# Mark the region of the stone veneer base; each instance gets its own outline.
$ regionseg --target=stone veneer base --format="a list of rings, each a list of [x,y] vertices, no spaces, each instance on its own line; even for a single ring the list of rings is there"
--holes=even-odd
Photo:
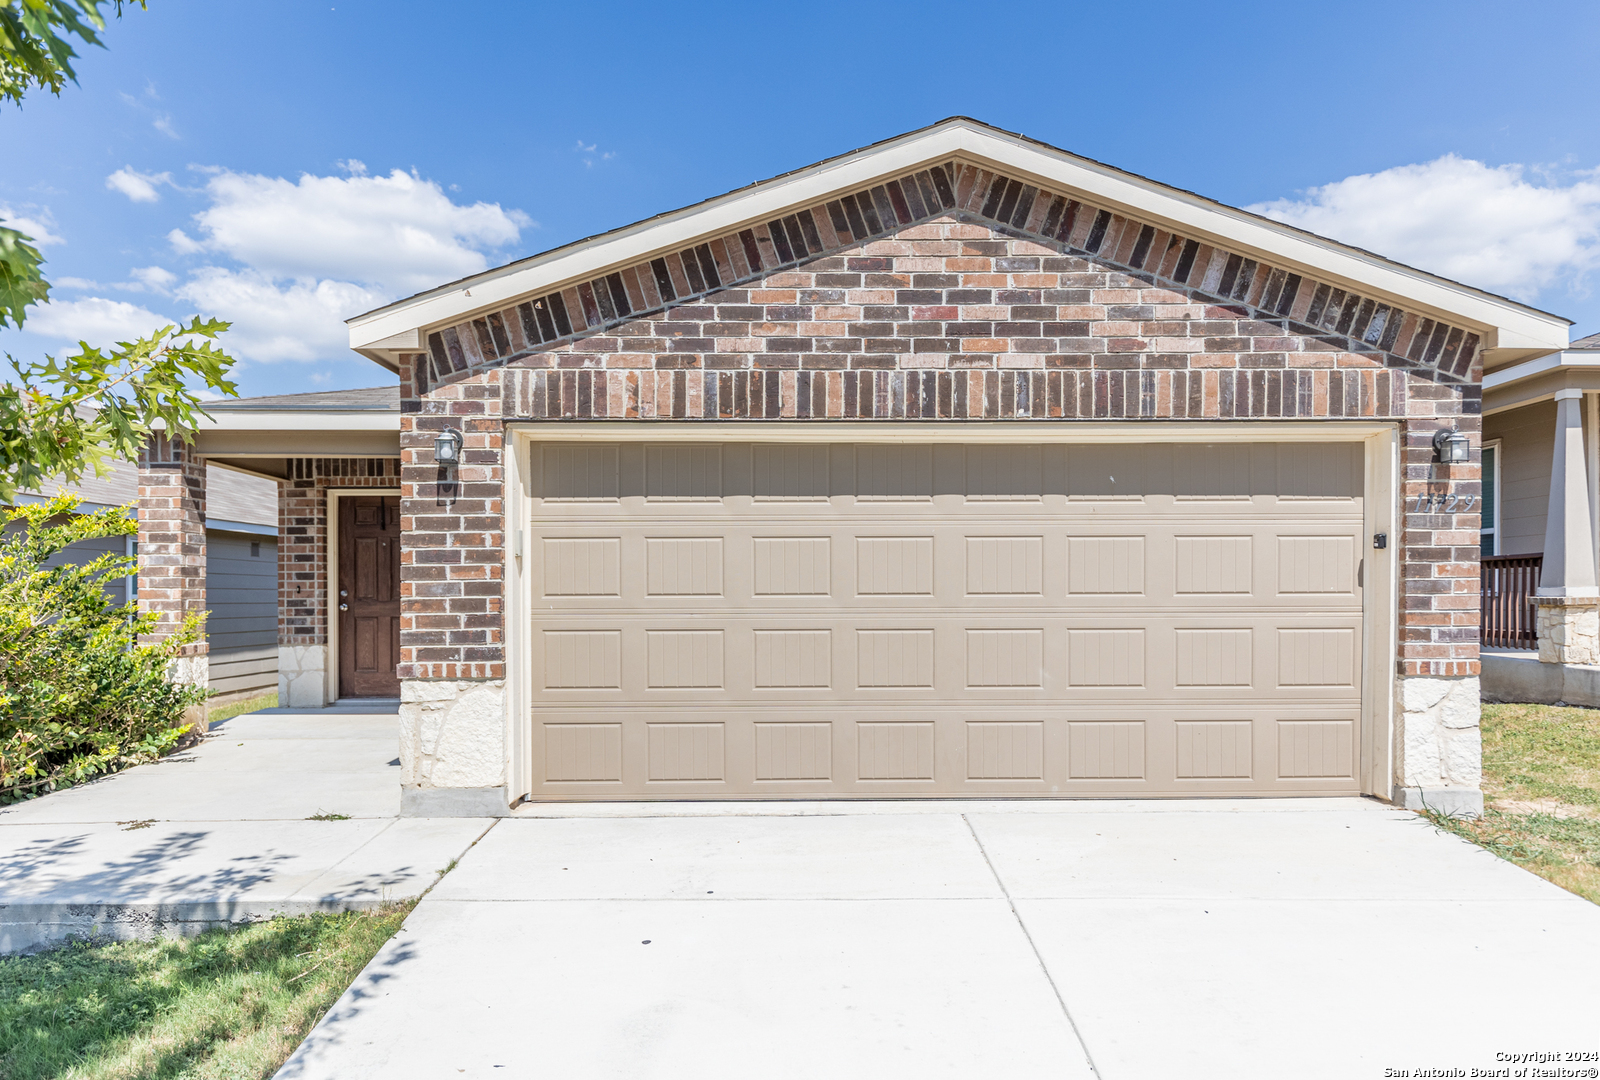
[[[1600,664],[1600,601],[1595,598],[1536,596],[1534,600],[1539,661],[1551,664]]]
[[[331,703],[333,697],[328,687],[328,645],[290,645],[280,644],[278,648],[279,675],[278,679],[279,707],[302,708],[321,708]]]
[[[1408,806],[1400,792],[1461,792],[1457,805],[1477,805],[1481,810],[1481,684],[1478,676],[1439,677],[1407,676],[1397,678],[1394,740],[1395,766],[1393,785],[1396,803]]]

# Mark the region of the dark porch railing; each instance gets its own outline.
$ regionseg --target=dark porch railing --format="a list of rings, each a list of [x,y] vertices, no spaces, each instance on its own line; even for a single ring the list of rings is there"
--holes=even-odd
[[[1535,617],[1532,599],[1539,582],[1543,555],[1484,557],[1481,561],[1481,613],[1480,624],[1481,644],[1486,647],[1517,648],[1536,648]]]

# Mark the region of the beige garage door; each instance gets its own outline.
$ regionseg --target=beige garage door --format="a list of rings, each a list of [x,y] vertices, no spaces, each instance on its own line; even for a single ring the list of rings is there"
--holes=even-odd
[[[550,443],[533,447],[531,516],[533,773],[535,798],[793,797],[1351,793],[1357,791],[1361,667],[1362,447],[1358,444],[1077,445]]]

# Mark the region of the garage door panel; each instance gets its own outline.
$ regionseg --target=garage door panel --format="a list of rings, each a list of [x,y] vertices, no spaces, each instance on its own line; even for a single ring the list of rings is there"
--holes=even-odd
[[[536,447],[529,575],[536,601],[531,666],[537,795],[552,798],[638,798],[777,795],[1349,793],[1358,789],[1363,529],[1360,448],[1230,444],[1212,446],[667,444]]]
[[[1262,702],[1355,699],[1361,670],[1359,618],[1331,620],[1247,618],[1226,612],[1132,618],[1123,613],[1064,618],[980,617],[950,613],[902,622],[799,613],[718,617],[713,627],[672,615],[632,612],[545,622],[535,660],[534,686],[567,699],[601,702],[638,694],[641,705],[692,690],[697,700],[774,701],[828,694],[844,702],[857,693],[910,701],[1113,701],[1182,702],[1223,697]]]
[[[768,711],[754,723],[745,709],[683,708],[627,713],[550,711],[540,716],[534,768],[542,791],[553,797],[648,797],[652,791],[721,797],[778,793],[814,797],[857,794],[1012,793],[1199,795],[1226,793],[1349,793],[1355,783],[1357,715],[1306,709],[1288,711],[1200,708],[1174,703],[1162,708],[1103,706],[1064,713],[1058,705],[1006,711],[895,707],[850,710],[848,714],[797,705]]]
[[[1280,610],[1288,613],[1358,610],[1361,568],[1360,521],[1346,522],[1343,531],[1288,532],[1280,526],[1230,534],[1177,532],[1150,525],[1145,533],[1041,531],[1035,518],[1032,532],[940,527],[911,531],[862,528],[720,529],[628,526],[604,537],[593,528],[546,526],[533,548],[535,588],[541,599],[558,599],[562,610],[801,610],[805,609],[926,610],[931,597],[940,606],[983,612],[1000,607],[1062,613],[1104,611]]]

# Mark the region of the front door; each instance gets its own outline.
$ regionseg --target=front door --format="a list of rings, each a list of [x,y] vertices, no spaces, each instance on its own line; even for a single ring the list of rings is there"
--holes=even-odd
[[[339,557],[340,697],[399,697],[399,687],[396,669],[399,657],[399,498],[395,496],[356,496],[339,499]]]

